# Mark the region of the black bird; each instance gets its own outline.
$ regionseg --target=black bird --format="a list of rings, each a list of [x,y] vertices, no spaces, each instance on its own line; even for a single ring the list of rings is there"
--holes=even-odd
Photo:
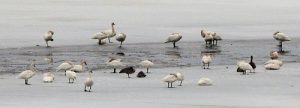
[[[137,75],[138,78],[142,78],[146,77],[146,74],[142,71],[140,71]]]
[[[251,56],[251,59],[249,63],[253,69],[254,71],[256,67],[256,66],[254,62],[253,61],[253,56]]]
[[[119,73],[124,73],[128,74],[128,78],[130,78],[129,74],[133,74],[135,71],[136,70],[132,67],[128,67],[121,69]]]

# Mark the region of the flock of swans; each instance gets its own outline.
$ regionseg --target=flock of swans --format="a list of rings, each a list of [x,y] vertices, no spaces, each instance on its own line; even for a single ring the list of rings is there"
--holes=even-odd
[[[86,79],[84,83],[85,87],[84,91],[89,91],[90,93],[92,87],[94,83],[92,79],[92,75],[93,71],[90,69],[86,70],[87,66],[87,62],[82,59],[80,64],[76,65],[70,61],[66,61],[60,64],[56,69],[56,71],[64,71],[69,83],[73,83],[76,79],[76,73],[88,71],[89,76]],[[121,33],[117,34],[114,27],[116,23],[111,23],[111,29],[96,33],[91,39],[97,39],[99,45],[106,44],[106,38],[110,44],[111,43],[110,39],[116,36],[116,40],[120,42],[120,47],[122,47],[122,43],[126,40],[126,33]],[[217,45],[218,41],[223,40],[216,32],[201,30],[201,35],[205,42],[205,47],[211,47]],[[283,61],[279,60],[279,55],[277,51],[270,51],[270,60],[264,64],[265,69],[270,70],[278,70],[283,65]],[[245,61],[237,61],[237,72],[242,72],[242,75],[247,75],[247,71],[250,71],[250,73],[255,73],[256,66],[253,59],[252,55],[249,62]],[[29,86],[28,80],[34,76],[37,71],[35,61],[31,61],[33,62],[27,66],[26,70],[20,73],[17,78],[25,80],[25,84]],[[174,82],[178,81],[180,82],[179,86],[181,86],[184,79],[184,75],[179,72],[175,73],[171,73],[162,78],[162,81],[168,84],[168,88],[172,88]],[[279,52],[283,52],[282,43],[283,42],[291,40],[287,35],[281,32],[274,32],[273,36],[279,43],[278,48],[279,46]],[[155,64],[150,60],[145,60],[140,62],[140,65],[146,69],[146,73],[140,71],[137,75],[138,78],[142,78],[146,77],[150,67],[151,67]],[[166,43],[172,43],[174,48],[177,47],[176,44],[183,36],[179,33],[171,33],[165,42]],[[112,73],[117,73],[116,68],[124,66],[121,59],[111,59],[106,62],[106,64],[114,68]],[[209,69],[210,64],[212,61],[212,54],[203,54],[202,59],[203,69]],[[54,75],[51,71],[46,73],[44,73],[43,80],[46,83],[50,83],[54,81]],[[128,75],[128,78],[130,78],[130,74],[136,73],[134,67],[128,67],[121,69],[119,73],[124,73]],[[208,78],[202,78],[198,81],[198,85],[203,86],[208,86],[212,85],[212,80]],[[48,31],[44,36],[45,41],[48,48],[49,47],[48,42],[50,41],[54,41],[53,37],[54,33],[53,31]],[[54,63],[52,58],[44,58],[50,64]],[[86,89],[89,88],[89,90]]]

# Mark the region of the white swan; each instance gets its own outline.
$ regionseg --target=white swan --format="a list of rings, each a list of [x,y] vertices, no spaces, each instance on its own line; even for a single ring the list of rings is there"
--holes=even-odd
[[[201,86],[211,86],[213,83],[211,79],[207,78],[200,78],[199,82],[198,80],[198,85]]]
[[[109,65],[113,67],[114,69],[113,73],[116,73],[116,68],[124,65],[123,64],[121,61],[121,59],[111,59],[106,63]]]
[[[182,73],[178,72],[176,73],[177,79],[177,81],[181,81],[180,82],[179,86],[182,86],[182,83],[184,79],[184,75]]]
[[[264,66],[266,70],[279,70],[281,66],[279,64],[275,63],[271,63],[267,64]]]
[[[283,62],[281,60],[275,59],[277,60],[270,60],[265,63],[265,65],[268,64],[277,64],[281,66],[283,65]]]
[[[94,83],[92,79],[92,75],[91,74],[93,73],[91,69],[89,72],[89,77],[87,78],[86,79],[84,83],[85,87],[85,89],[85,90],[83,91],[88,92],[86,91],[91,92],[91,90],[93,83]],[[89,88],[89,90],[86,89],[88,86]]]
[[[76,73],[74,71],[68,70],[66,72],[67,79],[68,77],[69,83],[75,83],[74,82],[74,81],[76,78]],[[72,82],[71,81],[72,79]]]
[[[98,39],[98,44],[101,45],[105,44],[106,42],[106,40],[105,40],[107,37],[106,33],[105,35],[104,32],[99,32],[95,34],[94,35],[92,38],[93,39]]]
[[[56,70],[57,72],[62,70],[63,71],[67,72],[65,71],[69,70],[74,67],[74,64],[70,61],[66,61],[64,62],[57,67]]]
[[[36,69],[34,61],[26,68],[30,68],[20,73],[17,77],[19,79],[24,79],[25,80],[25,84],[28,85],[30,85],[28,82],[29,79],[33,77],[36,73],[37,70]]]
[[[54,33],[53,31],[49,31],[45,34],[44,35],[44,39],[46,43],[47,47],[49,47],[48,42],[49,41],[54,41],[53,37]]]
[[[149,69],[149,68],[153,66],[154,64],[154,63],[148,60],[143,60],[145,61],[140,62],[140,66],[141,65],[146,68],[147,68],[147,74]]]
[[[182,35],[179,33],[171,33],[169,37],[167,39],[165,43],[173,42],[173,46],[174,48],[177,47],[175,44],[177,42],[182,38]]]
[[[52,83],[54,81],[54,77],[55,77],[53,73],[51,72],[46,72],[48,73],[44,73],[43,76],[43,82],[46,83]]]
[[[172,83],[176,81],[177,81],[177,75],[172,73],[168,75],[163,78],[162,81],[168,83],[168,88],[173,88]]]
[[[270,58],[273,59],[278,59],[279,57],[279,55],[277,51],[271,51],[270,54]]]
[[[121,47],[123,42],[124,42],[126,38],[126,34],[124,33],[119,33],[116,38],[116,40],[120,42],[120,47]]]
[[[280,60],[276,59],[277,60],[270,60],[266,62],[264,67],[265,67],[266,70],[279,70],[280,68],[283,64],[284,63]]]
[[[206,63],[208,65],[207,68],[208,70],[209,68],[209,66],[212,60],[211,55],[205,54],[204,56],[203,54],[202,60],[203,68],[206,69],[205,66]]]
[[[85,67],[87,64],[85,60],[81,60],[81,63],[78,65],[74,65],[73,68],[69,69],[75,72],[84,72],[85,68]]]
[[[273,34],[273,38],[277,40],[278,42],[279,40],[279,46],[278,44],[279,48],[279,51],[282,52],[283,52],[282,47],[282,42],[287,41],[291,41],[291,39],[289,38],[290,37],[285,34],[281,32],[278,31]]]
[[[243,75],[245,75],[247,70],[249,70],[251,72],[255,71],[254,70],[250,64],[244,61],[239,61],[237,64],[238,68],[242,70],[243,70]]]
[[[214,35],[216,35],[216,33],[208,31],[202,30],[201,31],[201,36],[204,38],[206,45],[207,48],[208,44],[212,46],[213,45]]]
[[[105,31],[102,33],[106,34],[110,44],[111,43],[113,43],[110,41],[110,37],[111,38],[115,36],[116,36],[116,32],[114,27],[115,23],[113,21],[111,24],[111,29]]]

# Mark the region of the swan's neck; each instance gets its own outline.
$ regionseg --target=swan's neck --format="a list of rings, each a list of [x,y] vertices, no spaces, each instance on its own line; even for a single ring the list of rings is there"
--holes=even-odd
[[[115,33],[114,25],[112,23],[112,32]]]

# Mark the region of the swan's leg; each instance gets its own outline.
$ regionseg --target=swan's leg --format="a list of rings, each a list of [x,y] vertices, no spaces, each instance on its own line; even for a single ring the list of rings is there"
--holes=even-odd
[[[87,90],[86,89],[86,85],[84,90],[86,93]]]
[[[92,86],[90,86],[89,92],[91,92]]]
[[[69,79],[69,83],[72,83],[70,81],[70,77]]]
[[[28,79],[25,79],[25,84],[27,85],[31,85],[29,84],[28,83]]]
[[[182,86],[182,79],[179,85],[180,86]]]
[[[169,87],[169,81],[168,83],[168,89]]]
[[[116,69],[115,67],[113,73],[116,73]]]
[[[149,69],[147,66],[147,74]]]
[[[131,78],[129,75],[128,73],[128,78]]]
[[[211,63],[208,63],[208,65],[207,69],[209,69],[209,64]]]
[[[171,81],[171,87],[169,88],[173,88],[172,83]]]
[[[48,46],[49,48],[48,44],[48,41],[46,41],[47,48]]]
[[[282,52],[283,52],[282,47],[282,41],[279,41],[279,51]]]
[[[176,46],[174,41],[173,44],[174,49]]]
[[[102,44],[100,39],[98,39],[98,45],[101,45]]]
[[[203,63],[203,69],[205,69],[205,63]]]
[[[216,40],[216,42],[215,46],[217,46],[218,40]]]
[[[66,69],[65,71],[65,77],[66,75]]]
[[[109,43],[114,43],[112,42],[111,42],[109,37],[108,36]]]

